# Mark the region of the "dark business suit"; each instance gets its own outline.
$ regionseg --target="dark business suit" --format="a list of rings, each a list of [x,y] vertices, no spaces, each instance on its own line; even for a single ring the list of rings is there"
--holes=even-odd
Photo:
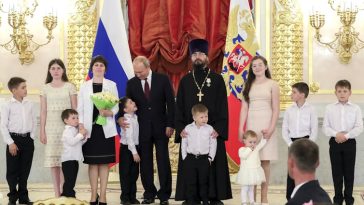
[[[140,164],[140,173],[143,186],[145,190],[144,195],[144,199],[154,199],[156,194],[161,201],[168,200],[171,194],[172,189],[171,186],[171,170],[168,147],[169,138],[166,135],[166,127],[170,127],[174,128],[174,111],[175,101],[171,84],[167,76],[158,73],[152,72],[150,96],[149,100],[145,97],[140,78],[134,77],[128,81],[127,86],[126,95],[132,99],[135,102],[138,109],[136,113],[138,117],[139,128],[139,144],[141,161]],[[157,192],[154,182],[153,161],[153,143],[156,148],[156,157],[158,168],[158,172],[160,184],[160,190]]]
[[[288,205],[301,205],[308,202],[313,201],[313,204],[320,205],[331,205],[332,203],[330,198],[326,192],[326,191],[321,188],[319,183],[318,180],[313,180],[306,183],[299,188],[293,197],[285,204]]]

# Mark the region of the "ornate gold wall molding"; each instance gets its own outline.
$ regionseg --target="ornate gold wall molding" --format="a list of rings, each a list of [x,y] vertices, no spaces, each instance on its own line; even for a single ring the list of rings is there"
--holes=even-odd
[[[89,64],[92,57],[92,53],[96,34],[97,24],[97,19],[96,0],[77,0],[75,3],[76,12],[70,16],[68,20],[67,33],[67,60],[68,76],[71,82],[75,84],[78,89],[80,85],[84,81],[86,76],[88,72]]]
[[[177,173],[178,168],[179,150],[180,144],[178,144],[174,143],[174,139],[175,135],[174,135],[170,138],[169,143],[169,151],[171,167],[172,173]]]
[[[299,9],[295,0],[275,0],[273,9],[273,28],[272,51],[272,72],[273,78],[277,80],[280,86],[280,97],[281,103],[280,105],[281,109],[286,109],[291,103],[290,95],[291,91],[291,85],[295,83],[303,80],[303,22],[301,10]]]

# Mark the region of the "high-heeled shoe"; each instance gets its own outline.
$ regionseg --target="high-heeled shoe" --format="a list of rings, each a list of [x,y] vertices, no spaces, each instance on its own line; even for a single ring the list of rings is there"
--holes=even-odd
[[[99,205],[107,205],[107,203],[101,202],[99,202]]]
[[[90,205],[99,205],[99,196],[97,193],[96,201],[94,202],[90,202]]]

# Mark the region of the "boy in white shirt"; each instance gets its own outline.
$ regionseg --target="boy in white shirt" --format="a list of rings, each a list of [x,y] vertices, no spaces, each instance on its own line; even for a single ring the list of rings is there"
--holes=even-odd
[[[208,108],[202,104],[197,104],[192,107],[192,113],[194,122],[186,126],[185,130],[188,134],[186,138],[182,138],[182,142],[181,148],[183,163],[184,176],[186,176],[186,181],[187,189],[186,193],[187,201],[187,205],[192,205],[201,198],[203,205],[208,205],[208,191],[209,169],[211,162],[215,159],[217,143],[216,138],[212,137],[213,127],[207,124],[208,120]],[[198,191],[199,191],[199,195],[197,196]]]
[[[285,141],[289,147],[295,140],[303,138],[308,138],[313,141],[315,141],[317,137],[318,126],[318,122],[317,115],[313,106],[306,102],[306,97],[307,99],[309,93],[309,89],[308,85],[304,82],[299,82],[292,85],[291,99],[294,103],[285,111],[282,126],[282,136]],[[291,195],[295,186],[294,180],[287,174],[286,198],[288,202],[291,198]]]
[[[120,150],[119,174],[120,180],[121,192],[120,199],[122,205],[137,204],[141,204],[136,198],[136,193],[137,189],[136,184],[139,174],[139,164],[140,160],[139,151],[139,127],[137,115],[134,113],[137,109],[136,105],[134,101],[127,97],[123,97],[119,103],[119,110],[118,117],[124,117],[125,121],[130,125],[124,129],[126,130],[121,129]]]
[[[78,129],[79,121],[78,114],[76,110],[72,109],[65,109],[61,115],[62,121],[66,124],[62,136],[63,147],[63,151],[61,157],[62,166],[62,170],[64,177],[63,191],[61,196],[70,197],[75,197],[75,193],[74,189],[77,178],[78,171],[79,167],[78,161],[83,161],[82,146],[86,141],[86,133],[87,131],[83,128]]]
[[[17,77],[12,77],[8,83],[8,87],[14,96],[5,104],[4,104],[1,110],[1,131],[4,141],[7,145],[6,152],[6,177],[9,187],[9,192],[7,195],[9,199],[8,205],[15,205],[18,199],[20,204],[25,204],[29,205],[33,204],[29,199],[27,186],[27,182],[32,164],[34,149],[34,142],[36,126],[36,117],[33,103],[24,98],[27,96],[27,89],[26,82],[24,79]]]
[[[356,152],[356,142],[355,138],[361,134],[363,130],[362,112],[359,106],[350,102],[349,98],[351,94],[351,85],[349,81],[345,80],[339,80],[335,86],[335,94],[337,97],[338,101],[332,104],[327,105],[323,125],[323,131],[330,139],[329,143],[330,147],[329,150],[332,172],[335,194],[333,200],[335,204],[341,205],[345,199],[345,205],[350,205],[354,204],[354,199],[352,195],[353,189],[355,164]],[[343,182],[345,186],[344,193],[343,195]]]

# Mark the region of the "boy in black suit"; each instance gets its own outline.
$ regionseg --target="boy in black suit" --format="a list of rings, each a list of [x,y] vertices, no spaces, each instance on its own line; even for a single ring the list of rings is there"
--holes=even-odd
[[[319,165],[319,149],[316,143],[306,138],[302,138],[297,140],[292,143],[289,149],[288,164],[288,170],[290,177],[294,179],[296,185],[292,193],[291,198],[285,205],[295,205],[302,204],[310,202],[314,204],[331,204],[330,198],[326,192],[322,189],[319,183],[316,179],[315,174],[316,169]]]

